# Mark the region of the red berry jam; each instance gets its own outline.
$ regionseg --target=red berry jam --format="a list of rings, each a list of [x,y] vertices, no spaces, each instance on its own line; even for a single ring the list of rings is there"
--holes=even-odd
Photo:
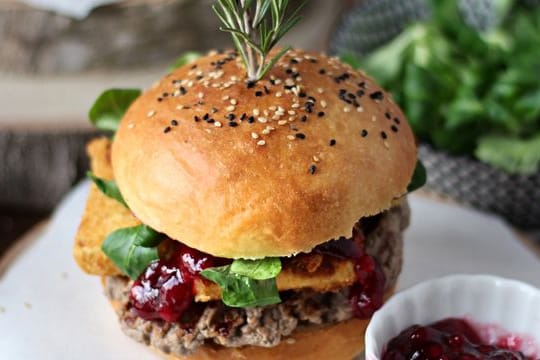
[[[205,268],[222,265],[224,259],[218,259],[181,244],[178,244],[171,258],[157,260],[151,263],[133,284],[130,293],[130,301],[133,307],[133,311],[140,317],[147,320],[160,319],[170,322],[178,321],[186,309],[194,302],[194,282],[199,276],[199,272]]]
[[[426,360],[430,359],[443,360],[526,360],[525,356],[520,352],[500,346],[488,345],[484,343],[475,329],[466,320],[450,318],[426,326],[414,325],[403,331],[390,341],[381,360]]]
[[[371,318],[374,312],[383,306],[386,279],[381,267],[378,263],[375,258],[365,253],[364,249],[365,237],[365,232],[355,226],[352,239],[341,238],[324,244],[317,247],[316,251],[322,254],[346,258],[354,259],[355,263],[354,267],[357,280],[350,290],[349,296],[349,300],[355,317],[365,319]]]

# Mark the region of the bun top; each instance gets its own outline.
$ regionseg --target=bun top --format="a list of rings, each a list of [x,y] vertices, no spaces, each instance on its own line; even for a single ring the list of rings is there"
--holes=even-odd
[[[415,167],[417,155],[414,137],[404,115],[388,94],[364,74],[337,60],[323,55],[291,50],[257,84],[247,83],[241,58],[232,53],[212,53],[167,75],[133,103],[122,120],[112,147],[112,163],[116,181],[129,207],[142,222],[174,239],[212,255],[231,258],[258,258],[270,256],[285,256],[309,251],[317,245],[342,236],[351,237],[353,226],[359,218],[376,214],[390,207],[394,200],[404,195]]]

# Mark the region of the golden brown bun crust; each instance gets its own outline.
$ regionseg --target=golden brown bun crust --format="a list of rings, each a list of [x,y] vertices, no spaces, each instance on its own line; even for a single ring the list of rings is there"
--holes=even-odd
[[[354,223],[361,217],[375,214],[390,207],[393,200],[405,193],[416,163],[416,148],[413,135],[405,117],[389,96],[369,78],[334,59],[300,51],[291,51],[253,88],[246,87],[244,71],[239,59],[227,61],[217,70],[214,64],[227,58],[228,54],[209,55],[168,75],[134,102],[123,119],[113,144],[112,161],[115,178],[129,207],[142,222],[192,247],[217,256],[233,258],[253,258],[288,255],[309,251],[316,245],[341,236],[350,237]],[[311,114],[305,106],[310,96],[316,99]],[[228,114],[234,114],[235,127],[229,126]],[[287,71],[298,74],[294,82]],[[205,114],[215,122],[204,122]],[[255,112],[255,122],[247,122]],[[287,90],[291,84],[302,87]],[[366,93],[359,98],[358,91]]]

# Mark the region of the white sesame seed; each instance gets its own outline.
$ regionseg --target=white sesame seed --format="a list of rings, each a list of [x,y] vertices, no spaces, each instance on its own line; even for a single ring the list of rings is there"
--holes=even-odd
[[[275,81],[275,85],[278,85],[282,83],[282,80],[280,79],[276,79]]]
[[[356,110],[358,112],[363,112],[363,107],[359,106],[361,107],[357,107]]]
[[[231,105],[226,107],[226,111],[231,112],[233,112],[235,110],[235,106]]]
[[[325,100],[321,100],[321,106],[324,108],[328,107],[327,106],[327,102]]]
[[[147,113],[147,117],[153,117],[156,113],[156,111],[155,110],[151,110]]]
[[[298,76],[294,79],[298,82],[301,82],[302,81],[302,77],[301,76]]]
[[[289,122],[293,122],[296,118],[295,116],[292,116],[288,118]]]
[[[276,111],[277,109],[277,107],[275,106],[270,106],[269,109],[271,111]]]
[[[257,133],[253,132],[251,134],[252,139],[258,139],[259,137],[259,135]]]
[[[221,127],[222,126],[221,122],[217,121],[215,121],[214,124],[215,127]]]
[[[258,146],[264,146],[266,143],[266,141],[264,140],[259,140],[257,143]]]
[[[279,98],[280,97],[282,96],[282,92],[278,91],[279,92],[276,92],[275,96]]]
[[[223,102],[224,101],[229,100],[229,96],[227,95],[226,95],[222,97]]]
[[[287,135],[287,139],[290,140],[295,140],[296,137],[293,135]]]
[[[289,122],[286,120],[280,120],[279,122],[278,120],[278,125],[282,126],[287,124]]]
[[[230,102],[232,105],[236,105],[237,104],[237,100],[235,99],[230,99]]]
[[[300,107],[300,104],[298,103],[294,103],[290,106],[295,109]]]
[[[257,120],[261,123],[265,123],[267,122],[267,118],[263,117],[259,117]]]
[[[375,118],[377,117],[373,115],[372,117],[372,121],[374,122],[378,119]]]
[[[313,158],[314,162],[319,162],[320,160],[320,158],[314,155]]]
[[[204,97],[204,93],[200,92],[199,91],[198,95],[197,95],[199,99],[205,98]]]
[[[188,87],[193,87],[193,81],[188,81],[187,84]]]
[[[129,129],[131,129],[135,127],[135,124],[133,123],[129,123],[128,126]]]
[[[343,109],[343,110],[345,113],[349,113],[351,110],[351,108],[347,106],[346,105]]]
[[[263,135],[267,135],[271,133],[269,132],[272,131],[268,128],[264,128],[266,129],[263,129],[262,133]]]
[[[254,109],[253,110],[253,115],[256,116],[260,115],[260,110],[256,108]]]
[[[390,146],[389,145],[388,141],[384,141],[384,145],[388,150]]]
[[[317,92],[321,94],[324,93],[324,89],[323,88],[319,88],[318,87]]]
[[[285,85],[287,86],[291,86],[295,85],[295,82],[291,79],[289,78],[285,80]]]
[[[177,110],[182,110],[184,107],[184,105],[179,105],[177,106],[176,107]]]
[[[297,112],[293,110],[289,110],[287,113],[290,115],[295,115],[296,113]]]

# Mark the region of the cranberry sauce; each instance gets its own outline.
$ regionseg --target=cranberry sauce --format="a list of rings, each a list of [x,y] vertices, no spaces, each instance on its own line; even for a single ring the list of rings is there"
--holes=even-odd
[[[133,307],[133,311],[140,317],[147,320],[156,319],[162,319],[169,322],[179,321],[185,310],[194,302],[194,282],[198,277],[201,270],[210,267],[222,265],[224,261],[181,244],[177,244],[174,248],[170,258],[157,260],[151,263],[133,284],[130,293],[130,301]]]
[[[483,343],[478,333],[463,319],[448,318],[427,326],[414,325],[403,331],[390,341],[381,360],[406,360],[410,359],[421,360],[426,359],[449,360],[482,360],[486,359],[503,360],[525,360],[526,358],[522,353],[508,349],[502,346],[496,346]]]
[[[314,251],[326,255],[335,256],[341,258],[350,258],[355,260],[354,268],[357,280],[350,289],[349,300],[355,317],[366,319],[370,318],[383,304],[386,279],[381,267],[375,258],[365,253],[364,247],[366,232],[359,226],[354,226],[352,239],[340,238],[341,239],[331,241],[316,247]]]

